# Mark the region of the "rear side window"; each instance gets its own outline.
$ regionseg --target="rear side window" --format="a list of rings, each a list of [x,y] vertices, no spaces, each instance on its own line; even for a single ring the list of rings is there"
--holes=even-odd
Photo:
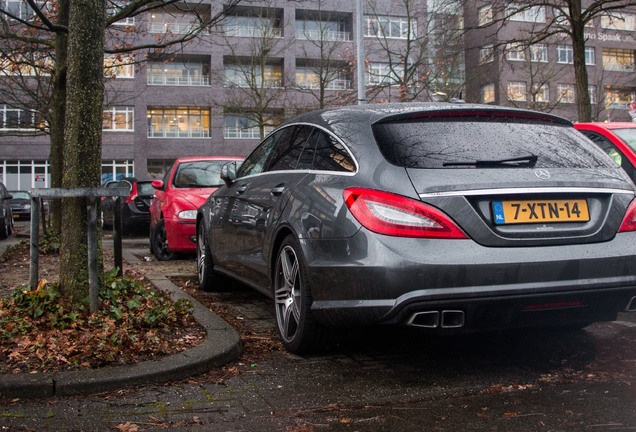
[[[313,134],[306,150],[307,154],[302,155],[308,160],[311,156],[311,150],[314,149],[313,162],[313,167],[317,170],[341,172],[355,172],[355,163],[346,149],[332,136],[321,130],[316,129],[314,134]]]
[[[297,169],[298,160],[312,131],[312,127],[308,126],[297,126],[283,129],[280,137],[277,141],[271,157],[267,171],[286,170],[292,170]]]
[[[606,155],[583,137],[573,127],[540,120],[510,117],[471,116],[418,118],[401,120],[377,124],[372,127],[378,145],[385,158],[394,165],[409,168],[475,168],[474,162],[523,158],[531,156],[536,160],[531,166],[549,168],[612,168],[613,163]]]

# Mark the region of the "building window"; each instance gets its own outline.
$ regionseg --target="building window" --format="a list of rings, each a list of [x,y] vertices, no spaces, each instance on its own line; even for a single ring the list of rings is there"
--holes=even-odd
[[[345,22],[344,20],[332,21],[328,21],[301,19],[296,19],[296,38],[300,39],[322,41],[351,41],[351,33],[346,31]]]
[[[512,61],[526,61],[526,56],[525,51],[523,45],[518,43],[510,43],[506,45],[507,60]]]
[[[478,14],[478,25],[481,26],[487,25],[493,21],[493,12],[492,5],[488,5],[480,8],[479,7]]]
[[[557,62],[563,64],[573,64],[573,51],[572,46],[566,45],[557,45]]]
[[[626,49],[617,49],[603,48],[603,69],[611,71],[634,72],[635,68],[634,51]]]
[[[128,5],[128,1],[122,0],[109,0],[107,6],[106,11],[108,16],[112,16],[118,13],[120,10]],[[127,17],[113,23],[113,25],[122,26],[135,26],[135,17]]]
[[[252,117],[239,114],[224,114],[224,139],[259,139],[261,138],[259,126],[257,120]],[[264,126],[264,137],[275,129],[274,128],[271,117],[264,119],[266,123],[271,123],[268,125]]]
[[[121,178],[134,176],[134,160],[102,160],[101,175],[101,183],[104,184],[109,181],[123,179]]]
[[[210,83],[210,67],[208,63],[201,61],[194,61],[178,60],[180,61],[158,62],[153,62],[149,63],[147,75],[147,85],[176,86],[208,86]]]
[[[606,15],[601,16],[601,26],[603,29],[618,30],[636,31],[636,15],[634,14],[615,12],[610,13],[612,14]]]
[[[507,94],[508,100],[513,101],[527,101],[526,94],[526,82],[509,82],[507,88]]]
[[[54,67],[53,60],[46,52],[34,52],[27,55],[16,54],[12,57],[6,57],[0,58],[0,75],[17,76],[49,76]]]
[[[596,104],[597,102],[597,87],[594,85],[590,85],[592,86],[588,86],[588,92],[590,100],[590,104]]]
[[[365,16],[365,22],[364,35],[367,37],[372,37],[398,39],[414,39],[416,36],[416,21],[405,17],[383,16]],[[409,22],[410,24],[410,36],[409,33]]]
[[[282,87],[282,65],[267,65],[262,69],[260,65],[245,64],[224,64],[225,82],[225,87],[261,88],[261,83],[264,87],[273,88]]]
[[[105,54],[104,61],[104,72],[107,77],[126,79],[130,79],[134,78],[134,60],[129,56],[125,56],[110,54]]]
[[[533,85],[532,90],[532,98],[534,102],[549,102],[549,86],[546,84],[540,85],[542,86]]]
[[[0,2],[0,5],[5,6],[2,8],[15,17],[24,20],[29,20],[34,17],[34,13],[30,6],[27,4],[25,0],[4,0]]]
[[[40,188],[48,188],[50,184],[49,165],[47,160],[0,160],[0,182],[3,182],[8,190],[26,190]]]
[[[224,18],[223,23],[223,30],[226,36],[243,37],[274,38],[281,38],[283,34],[282,28],[282,24],[279,19],[265,16],[235,15],[229,15]]]
[[[631,102],[636,99],[636,91],[631,89],[617,88],[611,88],[606,91],[605,96],[605,102],[608,109],[628,110]]]
[[[390,65],[389,63],[379,62],[373,62],[368,65],[366,72],[366,85],[393,85],[398,83],[400,75],[403,73],[404,69],[402,65]]]
[[[533,62],[548,62],[548,49],[547,45],[543,44],[536,44],[530,46],[531,60]]]
[[[170,12],[151,12],[150,17],[149,32],[155,34],[162,34],[166,33],[175,34],[188,34],[198,27],[200,24],[198,17],[194,13],[178,12],[168,13]]]
[[[295,82],[298,87],[309,89],[320,89],[320,79],[319,72],[315,67],[307,66],[296,66],[296,75]],[[325,77],[324,89],[329,90],[345,90],[351,88],[351,81],[344,72],[337,71],[333,71],[329,77]]]
[[[40,127],[45,126],[43,122],[35,112],[31,110],[16,108],[4,104],[0,106],[0,130],[35,130],[38,126]]]
[[[481,102],[484,103],[491,103],[495,102],[495,83],[490,83],[492,84],[488,84],[481,87]]]
[[[586,47],[585,50],[585,64],[588,65],[595,65],[596,63],[595,52],[595,48],[593,47]]]
[[[103,114],[103,118],[102,129],[105,131],[124,131],[129,132],[134,131],[134,108],[126,106],[115,106],[104,109]]]
[[[148,120],[148,138],[209,138],[210,134],[210,110],[206,108],[190,107],[149,107],[147,116]]]
[[[488,63],[493,62],[494,58],[494,49],[493,45],[487,45],[479,48],[479,64],[484,64]]]
[[[560,84],[556,87],[560,98],[558,102],[565,103],[576,103],[575,94],[575,90],[574,85],[568,84]]]
[[[545,23],[546,19],[545,8],[544,6],[524,6],[520,4],[512,4],[506,6],[506,16],[509,16],[510,21],[528,22],[537,23]]]

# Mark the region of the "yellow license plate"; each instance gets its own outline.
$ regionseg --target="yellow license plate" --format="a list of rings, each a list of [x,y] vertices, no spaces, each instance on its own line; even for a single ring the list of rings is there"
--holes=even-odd
[[[494,201],[492,204],[496,224],[535,223],[585,221],[589,221],[589,215],[587,201],[583,199],[573,199],[569,200],[534,200],[502,201]]]

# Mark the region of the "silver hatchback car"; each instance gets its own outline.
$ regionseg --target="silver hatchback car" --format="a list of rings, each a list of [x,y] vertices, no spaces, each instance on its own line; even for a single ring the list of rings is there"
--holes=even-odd
[[[239,168],[231,161],[221,175],[227,184],[212,194],[197,212],[197,243],[200,288],[213,289],[220,273],[244,282],[273,299],[281,339],[288,350],[299,353],[320,349],[335,327],[380,324],[406,325],[447,333],[536,326],[583,326],[592,322],[615,319],[619,311],[636,310],[636,206],[634,186],[610,158],[574,129],[569,121],[551,115],[529,111],[468,104],[382,104],[329,109],[301,115],[285,123],[264,139]]]

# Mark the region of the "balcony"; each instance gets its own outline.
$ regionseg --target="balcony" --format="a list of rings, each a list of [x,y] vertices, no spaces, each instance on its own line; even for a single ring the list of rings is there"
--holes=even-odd
[[[301,40],[334,41],[339,41],[344,42],[351,41],[351,32],[335,31],[306,30],[298,29],[300,30],[296,30],[296,38]]]
[[[227,25],[223,27],[225,32],[226,36],[243,37],[252,37],[265,38],[269,37],[274,38],[282,38],[282,28],[274,27],[246,27],[235,25]]]
[[[337,79],[331,81],[325,86],[325,90],[344,90],[352,88],[352,81],[344,79]],[[299,83],[297,84],[299,88],[315,90],[320,90],[320,85],[315,82],[311,83]]]
[[[148,75],[147,82],[148,85],[166,86],[210,86],[210,79],[208,76],[198,77],[187,76],[183,77],[178,77],[158,75]]]
[[[237,127],[233,127],[226,126],[224,129],[224,139],[261,139],[260,133],[258,127],[243,128]],[[274,128],[270,126],[264,127],[264,136],[272,132]]]
[[[192,127],[188,129],[181,129],[179,126],[174,125],[170,126],[150,126],[148,129],[148,138],[209,138],[210,136],[209,130],[202,127]]]

